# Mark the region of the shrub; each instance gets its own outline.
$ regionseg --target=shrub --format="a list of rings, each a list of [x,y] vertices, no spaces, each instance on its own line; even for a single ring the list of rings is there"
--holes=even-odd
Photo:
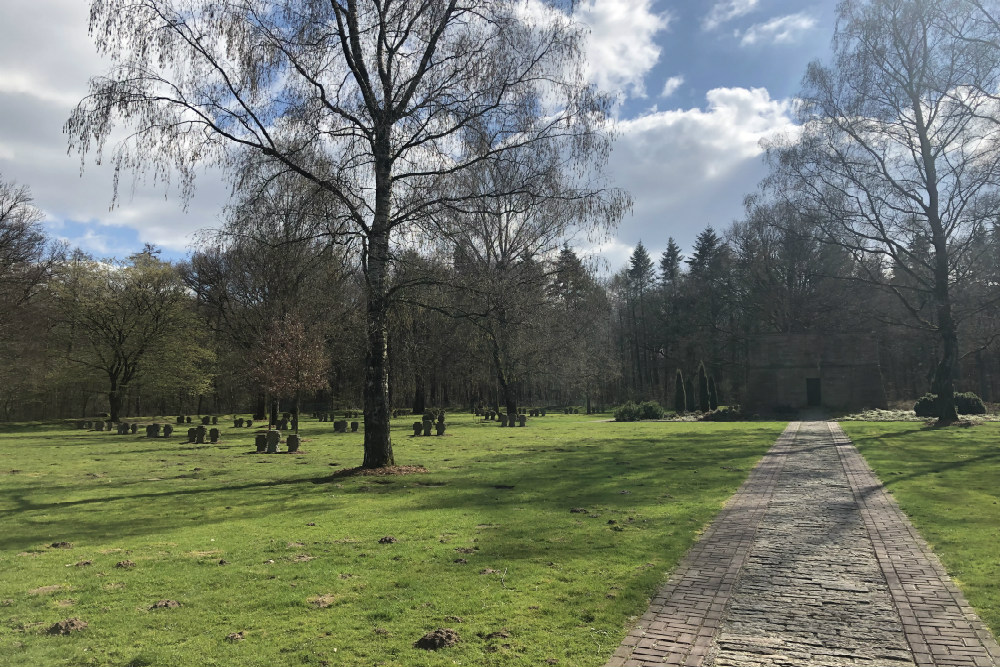
[[[665,411],[664,408],[654,401],[647,401],[642,403],[638,406],[640,417],[640,419],[663,419]]]
[[[917,417],[936,417],[936,403],[937,395],[928,393],[918,399],[914,405],[913,409]]]
[[[981,415],[986,413],[986,409],[982,400],[974,392],[965,392],[954,394],[957,412],[961,414]]]
[[[706,413],[702,416],[701,421],[719,422],[742,421],[750,420],[757,417],[755,416],[751,417],[743,413],[739,404],[730,406],[722,407]]]
[[[639,421],[645,419],[662,419],[665,414],[664,408],[654,401],[647,401],[637,405],[634,401],[630,401],[614,409],[614,415],[615,421],[622,422],[630,422]]]
[[[641,420],[640,411],[640,406],[633,402],[629,401],[622,405],[617,407],[614,412],[614,419],[618,422],[632,422]]]
[[[986,409],[982,400],[974,392],[954,393],[956,411],[960,414],[980,415],[986,413]],[[936,405],[937,395],[929,393],[918,399],[913,408],[917,417],[937,417]]]

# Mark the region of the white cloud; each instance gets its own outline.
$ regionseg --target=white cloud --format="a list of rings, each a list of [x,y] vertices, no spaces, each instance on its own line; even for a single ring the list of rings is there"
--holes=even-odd
[[[670,97],[675,92],[684,84],[685,80],[684,76],[680,75],[675,76],[670,76],[665,83],[660,97]]]
[[[713,30],[722,24],[751,12],[758,6],[760,0],[722,0],[714,5],[703,21],[703,28],[706,30]]]
[[[801,39],[803,33],[814,28],[818,21],[804,12],[778,17],[766,22],[755,24],[742,33],[741,45],[746,46],[752,45],[762,42],[772,44],[785,44],[797,42]]]
[[[576,18],[588,26],[591,32],[588,48],[588,69],[591,80],[602,90],[637,97],[645,97],[644,77],[657,63],[661,50],[656,41],[657,34],[667,29],[670,21],[670,15],[653,13],[652,0],[587,0],[579,4],[575,12]]]
[[[618,123],[618,139],[608,168],[618,185],[631,191],[634,202],[633,213],[622,222],[615,247],[607,249],[614,257],[641,238],[651,252],[659,253],[672,235],[682,247],[689,248],[698,232],[710,223],[720,230],[742,214],[743,197],[754,190],[766,171],[761,156],[760,140],[781,133],[795,134],[791,101],[772,100],[766,88],[718,88],[707,92],[707,108],[661,111]]]

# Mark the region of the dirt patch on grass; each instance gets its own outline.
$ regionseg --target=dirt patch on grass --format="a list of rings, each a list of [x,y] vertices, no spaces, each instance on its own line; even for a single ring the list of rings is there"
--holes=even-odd
[[[167,609],[178,608],[182,605],[178,601],[174,600],[161,599],[149,607],[150,610],[159,609]]]
[[[297,563],[306,562],[310,561],[316,558],[308,554],[297,554],[291,558],[292,561]]]
[[[63,608],[70,607],[74,605],[76,601],[72,599],[66,599],[62,600],[57,600],[55,603],[57,607],[61,607]]]
[[[379,477],[418,474],[422,474],[430,472],[423,466],[418,465],[402,466],[395,465],[376,468],[364,468],[360,467],[350,468],[338,471],[327,479],[332,479],[356,476],[372,476]]]
[[[427,650],[437,650],[454,645],[460,641],[460,636],[455,630],[448,628],[440,628],[426,634],[414,643],[415,647]]]
[[[47,632],[52,635],[67,635],[84,629],[88,627],[88,623],[77,618],[71,618],[56,623],[49,628]]]
[[[63,590],[68,588],[60,583],[59,585],[54,585],[44,586],[34,589],[27,591],[32,595],[44,595]]]
[[[310,604],[317,608],[327,608],[333,605],[339,598],[333,594],[324,594],[322,595],[313,596],[307,599]]]

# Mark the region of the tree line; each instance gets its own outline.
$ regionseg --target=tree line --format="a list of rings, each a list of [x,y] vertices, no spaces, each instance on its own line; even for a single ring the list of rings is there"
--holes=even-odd
[[[630,399],[670,400],[678,368],[688,378],[704,362],[723,402],[739,401],[748,340],[763,331],[866,331],[880,342],[888,394],[903,397],[934,390],[941,419],[953,419],[956,380],[992,396],[995,364],[997,170],[1000,166],[998,6],[982,0],[877,0],[841,3],[832,63],[809,65],[797,109],[800,131],[766,145],[770,176],[748,200],[744,217],[720,233],[707,226],[687,255],[671,240],[656,263],[640,243],[623,269],[609,278],[595,273],[571,245],[609,233],[629,206],[629,195],[608,185],[603,170],[612,142],[613,101],[584,80],[583,28],[572,19],[572,3],[548,2],[531,11],[515,0],[459,2],[184,3],[173,0],[93,0],[90,25],[97,47],[113,62],[66,121],[72,149],[100,157],[117,127],[129,129],[107,155],[118,169],[179,178],[181,196],[190,195],[198,168],[209,163],[227,171],[235,193],[222,229],[204,236],[188,261],[171,266],[149,248],[119,263],[58,251],[44,240],[24,188],[6,184],[30,259],[11,254],[14,277],[5,298],[21,307],[14,327],[1,333],[28,373],[10,369],[8,414],[81,409],[94,376],[102,375],[109,410],[270,409],[267,396],[359,404],[365,415],[365,466],[392,463],[389,415],[401,406],[484,402],[512,410],[525,403],[586,401],[602,405]],[[136,287],[162,290],[163,313],[126,307]]]

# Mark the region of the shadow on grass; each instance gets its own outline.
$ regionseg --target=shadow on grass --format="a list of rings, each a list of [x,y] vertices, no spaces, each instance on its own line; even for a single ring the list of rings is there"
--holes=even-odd
[[[673,496],[669,501],[702,502],[707,495],[725,498],[746,475],[761,449],[721,441],[718,434],[685,433],[677,444],[662,438],[633,438],[627,444],[587,443],[557,449],[531,444],[497,443],[495,449],[471,453],[479,462],[467,462],[456,470],[448,469],[448,460],[436,459],[429,474],[387,478],[353,477],[346,470],[330,475],[225,483],[226,470],[209,470],[197,476],[177,475],[156,481],[145,479],[128,484],[175,484],[182,479],[192,480],[196,487],[122,492],[121,482],[111,489],[90,483],[62,485],[46,491],[70,500],[35,502],[28,497],[38,492],[37,479],[28,478],[0,492],[0,518],[9,525],[22,514],[18,528],[0,534],[0,550],[23,549],[62,539],[83,542],[155,534],[190,525],[193,520],[205,524],[269,517],[281,511],[284,499],[295,503],[295,512],[344,508],[349,512],[358,509],[359,494],[389,496],[405,493],[406,511],[458,508],[496,516],[528,503],[562,514],[575,504],[624,510],[659,503],[665,494]],[[334,501],[331,486],[343,482]],[[113,495],[99,496],[108,489]]]

